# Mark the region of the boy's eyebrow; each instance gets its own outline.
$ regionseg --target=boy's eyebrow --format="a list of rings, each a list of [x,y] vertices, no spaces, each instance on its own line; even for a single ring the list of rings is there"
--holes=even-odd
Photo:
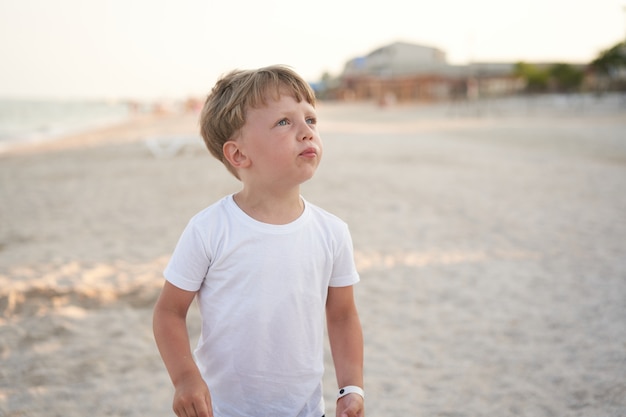
[[[279,117],[285,116],[292,117],[292,116],[298,114],[298,115],[302,112],[291,110],[277,110],[276,112]],[[314,111],[306,111],[301,114],[305,117],[316,117],[317,119],[317,113]]]

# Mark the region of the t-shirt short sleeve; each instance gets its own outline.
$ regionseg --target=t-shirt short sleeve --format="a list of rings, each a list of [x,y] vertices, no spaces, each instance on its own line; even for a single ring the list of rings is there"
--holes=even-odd
[[[170,260],[164,271],[164,276],[168,282],[181,289],[194,292],[199,290],[210,266],[211,260],[207,248],[206,236],[202,233],[194,218],[189,223],[182,233]]]
[[[330,287],[343,287],[352,285],[358,283],[360,278],[355,265],[353,249],[353,243],[347,225],[344,224],[343,231],[334,259],[332,275],[329,284]]]

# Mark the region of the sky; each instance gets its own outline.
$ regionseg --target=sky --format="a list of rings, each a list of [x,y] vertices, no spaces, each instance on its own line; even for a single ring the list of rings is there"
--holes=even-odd
[[[399,40],[443,49],[450,64],[465,64],[469,62],[589,62],[601,52],[626,38],[626,0],[318,0],[305,2],[280,0],[0,0],[0,98],[73,99],[170,99],[205,96],[220,75],[236,68],[245,69],[274,64],[290,65],[309,81],[318,81],[324,72],[337,76],[349,59],[365,55],[377,48]]]

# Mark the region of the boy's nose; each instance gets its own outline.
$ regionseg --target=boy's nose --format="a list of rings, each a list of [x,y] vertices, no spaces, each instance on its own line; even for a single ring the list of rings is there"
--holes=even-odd
[[[310,140],[314,138],[315,132],[313,128],[309,124],[305,122],[306,123],[302,123],[302,126],[299,131],[298,135],[298,139],[301,140]]]

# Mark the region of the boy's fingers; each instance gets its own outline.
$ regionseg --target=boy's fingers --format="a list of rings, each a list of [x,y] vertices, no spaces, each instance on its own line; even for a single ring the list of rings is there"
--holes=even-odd
[[[193,417],[213,417],[212,408],[211,410],[210,402],[208,398],[204,398],[203,400],[197,403],[194,403],[193,407],[194,409],[194,413]]]

